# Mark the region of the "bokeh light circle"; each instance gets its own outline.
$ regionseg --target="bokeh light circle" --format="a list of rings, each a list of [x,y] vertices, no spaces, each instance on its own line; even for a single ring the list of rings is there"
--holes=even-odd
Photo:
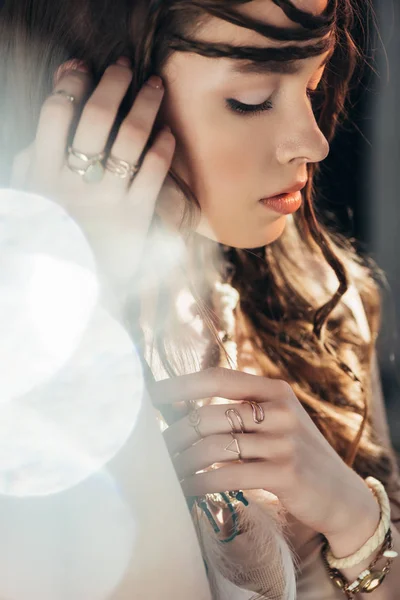
[[[57,599],[90,600],[109,600],[111,594],[121,583],[137,550],[137,524],[120,491],[106,471],[101,471],[82,485],[63,493],[38,499],[28,498],[17,500],[0,496],[0,529],[2,536],[0,547],[0,597],[4,600],[53,600]]]
[[[26,393],[52,376],[69,358],[78,344],[98,300],[98,287],[93,254],[81,230],[63,208],[46,198],[20,191],[0,189],[0,329],[1,333],[0,360],[2,376],[0,380],[0,402]]]

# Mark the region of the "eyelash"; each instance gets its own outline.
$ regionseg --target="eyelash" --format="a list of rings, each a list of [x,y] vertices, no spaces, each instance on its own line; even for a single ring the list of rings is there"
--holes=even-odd
[[[273,109],[273,104],[269,99],[265,101],[261,104],[255,105],[251,105],[242,103],[234,99],[226,99],[226,104],[229,109],[235,113],[247,116],[254,116],[261,113]],[[307,89],[307,95],[312,103],[317,94],[321,91],[318,89],[314,90],[310,89]]]

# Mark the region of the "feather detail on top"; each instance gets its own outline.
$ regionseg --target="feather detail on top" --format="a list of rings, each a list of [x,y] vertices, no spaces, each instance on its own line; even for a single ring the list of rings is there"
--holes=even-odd
[[[273,600],[294,600],[296,596],[296,569],[298,565],[298,559],[291,547],[288,539],[285,534],[285,522],[284,513],[273,495],[263,490],[253,490],[244,492],[249,503],[246,507],[240,504],[236,507],[240,534],[233,541],[226,544],[220,542],[212,529],[208,520],[196,503],[193,507],[192,513],[206,565],[209,580],[214,600],[254,600],[258,599]]]

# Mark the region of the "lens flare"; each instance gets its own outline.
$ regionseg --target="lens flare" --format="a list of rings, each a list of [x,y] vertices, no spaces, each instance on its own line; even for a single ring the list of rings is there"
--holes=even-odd
[[[127,332],[115,319],[98,304],[98,288],[93,257],[85,237],[71,218],[55,203],[41,197],[3,189],[0,193],[0,361],[2,375],[0,379],[0,494],[22,498],[32,496],[46,496],[70,489],[102,469],[121,449],[134,430],[144,391],[144,384],[140,358]]]
[[[18,501],[0,495],[0,529],[2,533],[2,542],[0,546],[0,598],[19,600],[53,600],[57,598],[105,600],[111,597],[111,593],[121,584],[137,549],[137,523],[117,486],[109,475],[104,471],[81,485],[74,488],[65,493],[39,499],[25,498]]]
[[[0,261],[0,328],[2,339],[0,346],[0,361],[2,373],[0,380],[0,402],[28,392],[52,377],[70,358],[80,341],[96,304],[98,287],[93,274],[75,264],[44,255],[30,256],[14,253],[2,254]]]
[[[0,437],[2,450],[0,454],[0,493],[16,496],[46,495],[70,488],[99,470],[120,450],[133,431],[141,404],[144,388],[141,362],[126,331],[104,310],[97,307],[78,347],[69,361],[48,381],[22,396],[0,404]]]
[[[92,252],[81,230],[62,208],[55,203],[36,195],[12,190],[0,190],[0,361],[2,376],[0,380],[0,403],[26,393],[52,377],[72,355],[84,332],[98,299],[98,285],[95,274],[95,264]]]

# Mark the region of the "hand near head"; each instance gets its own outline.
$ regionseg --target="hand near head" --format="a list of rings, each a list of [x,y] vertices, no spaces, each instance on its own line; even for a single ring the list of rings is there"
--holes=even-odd
[[[105,149],[121,103],[131,83],[133,73],[123,58],[119,63],[108,67],[97,87],[86,102],[92,79],[85,69],[64,71],[55,85],[54,92],[46,99],[41,110],[35,141],[31,146],[16,156],[13,166],[11,186],[40,194],[61,205],[79,225],[92,248],[102,281],[116,291],[123,290],[135,274],[154,212],[155,204],[171,164],[175,147],[175,139],[166,127],[158,134],[153,144],[147,152],[137,173],[135,168],[148,142],[165,92],[160,78],[150,79],[139,92],[130,111],[122,123],[108,157],[91,166],[91,158],[100,155]],[[68,141],[72,126],[78,122],[71,147],[78,153],[74,155],[68,153]],[[101,179],[96,182],[94,176],[96,169]]]

